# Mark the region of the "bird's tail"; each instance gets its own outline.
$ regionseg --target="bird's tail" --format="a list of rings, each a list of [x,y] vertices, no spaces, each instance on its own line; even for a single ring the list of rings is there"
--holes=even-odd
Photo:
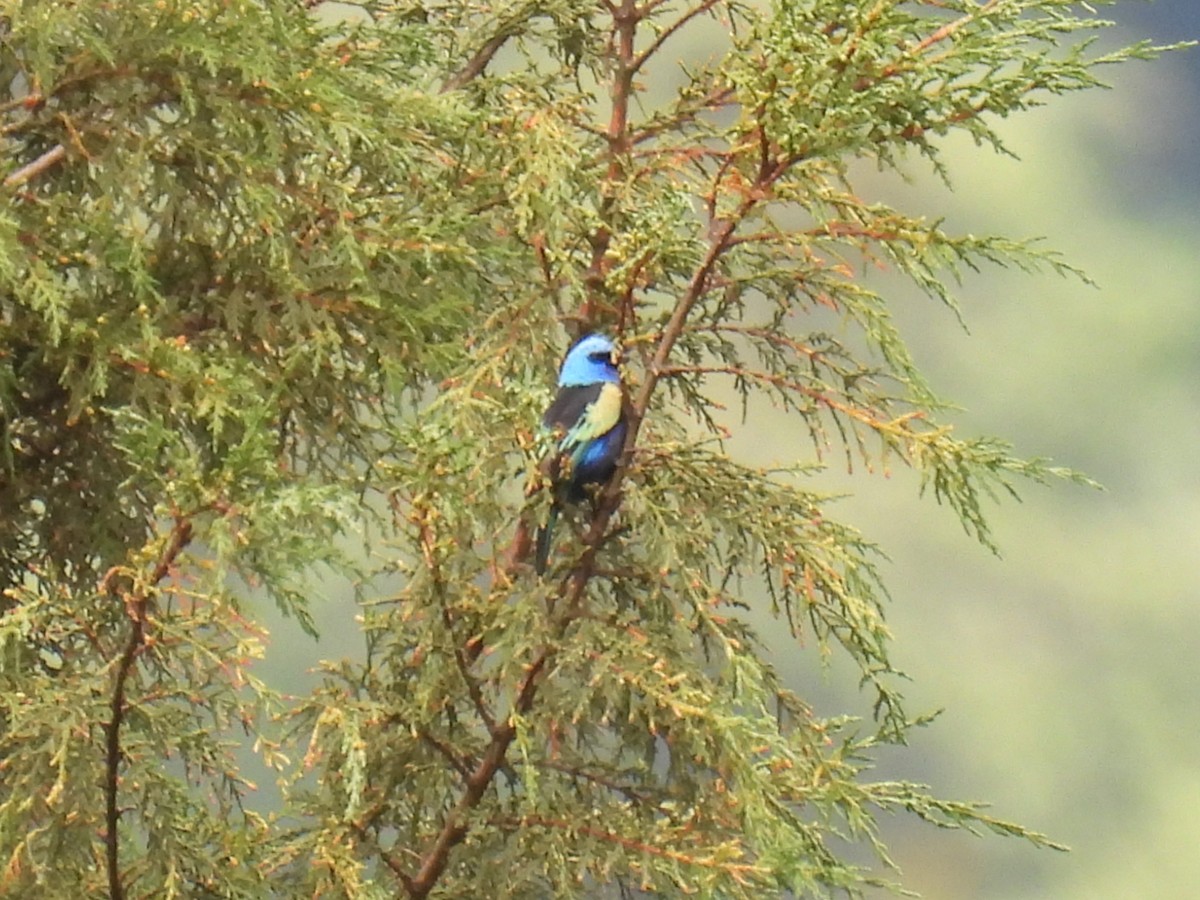
[[[535,557],[535,571],[540,576],[545,573],[552,541],[553,530],[559,514],[559,506],[556,502],[551,505],[546,523],[538,530],[536,542]]]

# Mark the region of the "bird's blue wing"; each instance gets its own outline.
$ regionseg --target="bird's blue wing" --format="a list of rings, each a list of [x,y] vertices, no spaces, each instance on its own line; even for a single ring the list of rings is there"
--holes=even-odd
[[[622,392],[619,385],[607,382],[583,386],[562,387],[543,420],[545,425],[562,433],[559,445],[560,456],[570,461],[570,481],[575,500],[582,496],[577,490],[583,485],[607,480],[611,475],[624,443],[625,429]]]

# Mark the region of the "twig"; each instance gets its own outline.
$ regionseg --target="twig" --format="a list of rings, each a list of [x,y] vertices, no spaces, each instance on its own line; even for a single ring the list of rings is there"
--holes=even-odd
[[[0,104],[0,114],[7,113],[18,108],[22,108],[30,110],[40,106],[45,102],[45,97],[40,93],[36,91],[29,94],[11,99]]]
[[[752,863],[739,863],[714,856],[703,857],[667,849],[603,829],[564,820],[540,816],[524,816],[519,819],[506,821],[512,825],[567,830],[615,844],[624,848],[690,865],[706,868],[723,870],[741,883],[746,883],[748,876],[762,873],[762,867]]]
[[[555,771],[574,779],[582,780],[605,788],[624,797],[629,800],[643,805],[652,804],[658,809],[659,802],[632,786],[624,784],[600,774],[591,772],[553,760],[542,760],[538,761],[530,761],[526,764],[538,768],[543,768]]]
[[[919,53],[951,36],[957,31],[981,16],[991,12],[999,0],[988,0],[982,5],[957,19],[947,23],[937,29],[917,44],[914,52]]]
[[[516,735],[516,728],[511,719],[497,727],[482,758],[466,781],[466,789],[455,806],[446,817],[441,830],[430,848],[424,855],[422,865],[415,876],[402,879],[409,896],[413,898],[424,898],[432,891],[446,867],[450,851],[465,838],[468,832],[467,816],[481,801],[497,772],[503,767],[507,751]],[[555,651],[548,647],[542,649],[527,670],[514,706],[517,714],[526,713],[532,705],[540,675]]]
[[[191,538],[192,526],[189,519],[179,516],[176,521],[165,547],[142,589],[137,593],[122,591],[122,598],[132,627],[117,666],[110,706],[110,718],[105,728],[106,755],[104,788],[106,811],[105,849],[110,900],[124,900],[125,894],[119,867],[119,827],[120,811],[118,805],[119,777],[121,754],[120,731],[125,711],[126,686],[138,655],[145,644],[146,614],[151,589],[166,576]],[[107,572],[100,584],[100,593],[107,593],[113,590],[115,580],[120,574],[120,569],[115,567]]]
[[[856,404],[850,399],[839,399],[831,394],[803,384],[788,376],[729,365],[679,365],[665,366],[660,372],[661,377],[681,375],[726,375],[767,384],[780,390],[799,394],[826,408],[835,415],[842,415],[866,426],[883,437],[891,437],[899,440],[918,441],[937,432],[920,432],[911,427],[912,423],[919,423],[923,418],[917,411],[904,413],[889,419],[883,418],[883,413]]]
[[[3,183],[6,187],[16,186],[22,184],[43,172],[64,158],[67,153],[63,144],[58,144],[34,160],[6,177]]]
[[[687,10],[655,36],[652,42],[635,57],[631,65],[631,72],[635,73],[640,70],[647,60],[655,54],[667,40],[695,18],[709,11],[722,0],[704,0],[700,4]]]
[[[449,78],[440,89],[440,93],[447,93],[461,88],[481,74],[496,54],[514,33],[511,26],[503,27],[500,31],[481,46],[462,69]]]
[[[912,61],[931,48],[951,37],[959,30],[975,21],[981,16],[986,15],[996,7],[998,0],[988,0],[977,8],[957,19],[945,23],[911,47],[901,47],[902,55]],[[856,90],[863,90],[881,80],[893,77],[905,70],[906,62],[896,62],[883,67],[877,78],[864,78]]]
[[[419,735],[422,740],[442,755],[449,763],[464,779],[469,777],[471,771],[467,760],[460,758],[450,746],[443,741],[435,737],[427,730],[423,728],[419,730]]]
[[[445,584],[435,553],[435,537],[430,526],[428,509],[422,508],[415,511],[411,517],[418,529],[423,560],[434,584],[434,592],[441,607],[442,620],[453,645],[453,653],[458,669],[479,716],[489,733],[495,732],[495,721],[487,707],[477,680],[470,672],[470,666],[478,656],[482,646],[470,639],[463,645],[459,645],[455,629],[456,621],[446,600]]]
[[[616,202],[610,188],[620,183],[632,146],[629,124],[629,109],[632,98],[637,27],[644,15],[634,0],[622,0],[621,5],[607,4],[613,19],[612,33],[610,39],[613,58],[613,71],[609,123],[604,136],[607,143],[608,165],[602,184],[600,211],[601,224],[590,237],[592,252],[591,261],[583,279],[587,292],[579,315],[584,321],[592,322],[595,308],[603,300],[608,266],[607,255],[613,233],[607,225]]]
[[[351,823],[350,827],[362,841],[370,843],[383,861],[403,883],[407,884],[410,880],[403,865],[395,855],[384,847],[380,843],[368,830],[365,826],[357,823]]]
[[[667,131],[680,130],[684,124],[695,121],[703,112],[717,110],[732,104],[736,96],[735,90],[729,86],[713,86],[704,97],[690,106],[678,109],[674,114],[660,118],[644,125],[631,135],[630,144],[637,145],[656,138]],[[713,155],[723,151],[709,151],[702,147],[697,147],[687,152],[696,154]],[[678,148],[669,148],[671,152],[678,152]]]
[[[620,463],[615,473],[600,493],[597,511],[583,540],[586,548],[572,576],[570,589],[571,607],[577,607],[582,601],[584,588],[591,575],[597,553],[620,501],[620,494],[629,461],[633,456],[641,426],[658,383],[667,370],[667,362],[676,342],[683,332],[692,309],[710,288],[712,276],[720,259],[729,248],[740,224],[766,196],[771,185],[781,177],[796,160],[783,158],[773,167],[763,169],[736,209],[727,218],[713,219],[710,224],[708,249],[696,268],[662,332],[638,394],[627,410],[628,427]],[[713,197],[718,188],[714,184]]]

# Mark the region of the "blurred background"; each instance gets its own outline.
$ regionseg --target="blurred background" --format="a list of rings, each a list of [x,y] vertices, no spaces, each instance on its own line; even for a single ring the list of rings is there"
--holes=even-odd
[[[991,269],[967,280],[958,292],[969,334],[942,307],[914,293],[888,292],[920,367],[943,397],[967,407],[952,418],[965,434],[992,434],[1014,442],[1018,455],[1051,457],[1102,482],[1103,492],[1066,484],[1022,488],[1023,503],[1004,502],[990,511],[1001,559],[970,541],[949,511],[915,497],[915,479],[905,472],[846,480],[854,495],[828,512],[859,527],[886,551],[894,662],[913,679],[905,690],[911,712],[945,709],[938,720],[884,760],[877,775],[929,782],[940,797],[990,800],[992,813],[1040,831],[1073,848],[1069,854],[1033,849],[1021,842],[938,831],[907,818],[889,819],[884,832],[907,887],[932,900],[1112,900],[1200,898],[1200,115],[1200,49],[1104,71],[1113,89],[1053,99],[1046,108],[1001,124],[1000,132],[1020,161],[997,157],[962,140],[947,145],[954,194],[923,173],[908,187],[880,181],[879,196],[903,209],[947,217],[947,231],[1042,237],[1095,281],[1094,288],[1074,280]],[[1127,1],[1099,12],[1120,22],[1101,41],[1106,47],[1147,37],[1161,43],[1200,38],[1200,4],[1194,0]],[[780,645],[780,667],[827,714],[855,703],[851,673],[821,672],[807,655]]]
[[[832,487],[854,492],[827,512],[858,527],[891,557],[882,571],[892,593],[893,661],[913,679],[906,689],[911,713],[945,709],[940,719],[883,758],[877,776],[929,782],[939,797],[988,800],[995,816],[1016,821],[1073,848],[1068,854],[1036,849],[1020,841],[940,831],[906,816],[884,822],[903,885],[931,900],[1194,900],[1200,891],[1200,282],[1200,49],[1106,71],[1113,89],[1051,99],[1048,107],[1003,123],[1000,132],[1020,161],[996,156],[961,139],[947,144],[953,194],[914,163],[909,186],[868,174],[859,192],[945,221],[948,231],[1043,237],[1096,283],[988,268],[958,290],[969,334],[946,309],[906,288],[887,290],[919,364],[941,396],[966,407],[952,418],[964,434],[989,434],[1013,441],[1019,456],[1048,456],[1101,481],[1103,492],[1072,485],[1023,486],[1023,503],[1006,502],[989,510],[1001,558],[974,543],[932,498],[917,499],[916,480],[903,470],[884,476],[830,474]],[[1120,23],[1103,36],[1102,47],[1148,38],[1160,43],[1200,38],[1199,0],[1125,1],[1098,11]],[[848,669],[821,670],[811,649],[780,642],[775,663],[820,713],[869,712]],[[270,617],[276,642],[261,674],[296,691],[311,681],[312,652],[281,653],[293,636],[297,647],[309,643],[292,623]],[[344,587],[330,585],[331,602],[313,607],[322,638],[317,653],[328,659],[361,654],[361,640],[346,624]],[[813,458],[805,432],[742,443],[742,448],[773,446],[776,462]]]

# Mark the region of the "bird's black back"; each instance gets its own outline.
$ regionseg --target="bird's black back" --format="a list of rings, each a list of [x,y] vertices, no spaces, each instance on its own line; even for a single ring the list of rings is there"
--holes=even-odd
[[[605,385],[603,382],[580,386],[565,386],[560,388],[553,402],[543,416],[543,424],[546,428],[569,430],[580,420],[588,406],[598,398]]]

